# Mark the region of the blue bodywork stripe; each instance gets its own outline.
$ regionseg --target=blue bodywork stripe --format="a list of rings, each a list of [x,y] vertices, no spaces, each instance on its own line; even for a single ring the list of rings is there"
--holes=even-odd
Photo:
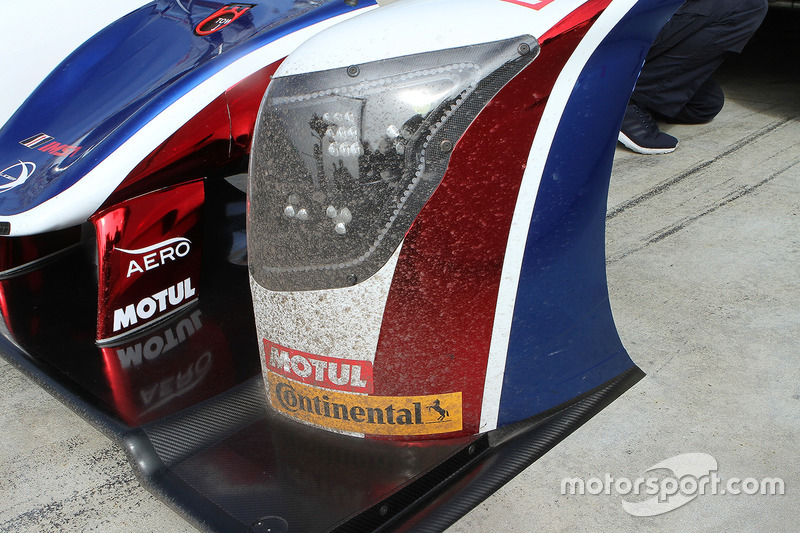
[[[664,22],[680,2],[639,2],[606,37],[590,58],[578,79],[558,127],[543,174],[530,226],[515,304],[497,426],[519,420],[562,404],[608,381],[633,366],[615,328],[609,301],[605,265],[605,217],[612,163],[623,112],[650,44]]]
[[[343,0],[325,0],[319,5],[291,0],[271,0],[256,5],[244,15],[215,33],[202,37],[192,33],[196,25],[228,2],[194,2],[193,9],[196,15],[190,17],[172,0],[160,0],[138,9],[107,27],[86,42],[58,66],[17,111],[0,131],[0,155],[12,163],[22,160],[34,163],[38,170],[28,183],[0,196],[0,215],[13,215],[25,212],[70,188],[127,141],[144,126],[194,88],[236,61],[280,38],[322,21],[375,4],[374,0],[360,2],[357,8],[348,7]],[[73,156],[60,158],[50,153],[24,147],[18,142],[40,133],[46,133],[62,144],[83,147]]]

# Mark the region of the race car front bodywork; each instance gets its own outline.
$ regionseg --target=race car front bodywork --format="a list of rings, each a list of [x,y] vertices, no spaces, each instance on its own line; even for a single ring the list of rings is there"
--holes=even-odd
[[[607,191],[619,123],[655,24],[640,24],[660,11],[631,1],[533,2],[435,0],[423,2],[399,2],[336,26],[314,37],[283,61],[267,91],[254,140],[251,163],[249,237],[250,268],[265,380],[271,408],[295,420],[348,435],[419,440],[480,434],[563,407],[634,368],[614,327],[605,277],[604,234]],[[386,39],[389,29],[406,37],[402,40]],[[357,43],[346,42],[345,35],[361,35]],[[324,43],[339,43],[334,55]]]
[[[443,530],[643,377],[620,343],[609,307],[604,258],[605,206],[614,148],[624,109],[649,44],[679,2],[648,0],[397,0],[294,42],[309,33],[276,31],[272,38],[287,45],[244,72],[273,75],[262,103],[257,87],[234,99],[227,79],[185,117],[167,119],[182,97],[159,97],[146,105],[172,102],[142,122],[130,140],[165,120],[170,132],[129,153],[123,140],[84,177],[130,153],[119,182],[68,222],[32,230],[50,233],[90,220],[90,241],[0,279],[0,308],[6,325],[0,344],[5,356],[124,446],[141,481],[200,528],[220,531]],[[188,171],[192,147],[171,136],[177,131],[199,132],[205,117],[226,116],[228,155],[251,150],[247,208],[247,270],[237,247],[246,210],[241,188]],[[238,47],[266,34],[247,26],[262,5],[197,2],[206,11],[183,26],[183,39],[217,39],[234,30],[249,35]],[[183,2],[154,2],[147,13],[178,14]],[[258,119],[236,121],[235,101],[250,109],[260,101]],[[289,2],[345,14],[351,8],[332,2]],[[13,162],[12,174],[27,177],[14,191],[32,182],[33,168]],[[0,221],[10,222],[9,236],[28,219],[1,211]],[[28,242],[11,246],[20,257],[30,257]],[[195,65],[183,73],[191,79],[206,67]],[[209,73],[229,68],[211,59]],[[54,202],[40,209],[52,219]],[[135,112],[118,129],[135,123]],[[64,146],[85,146],[64,138]]]

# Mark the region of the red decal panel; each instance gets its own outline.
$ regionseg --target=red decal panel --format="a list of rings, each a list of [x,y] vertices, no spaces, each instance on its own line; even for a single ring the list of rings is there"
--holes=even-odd
[[[590,26],[586,24],[543,45],[539,57],[504,88],[479,115],[457,144],[442,183],[422,210],[406,236],[388,298],[375,360],[375,394],[401,396],[463,392],[463,434],[473,434],[479,431],[481,404],[496,303],[508,235],[519,189],[530,149],[548,97],[559,74]]]
[[[97,233],[99,277],[97,339],[114,338],[161,319],[196,298],[199,284],[202,227],[201,214],[204,197],[203,181],[196,181],[135,198],[90,217]]]
[[[503,0],[503,1],[514,4],[533,9],[538,11],[539,10],[556,0],[535,0],[531,1],[517,0]]]

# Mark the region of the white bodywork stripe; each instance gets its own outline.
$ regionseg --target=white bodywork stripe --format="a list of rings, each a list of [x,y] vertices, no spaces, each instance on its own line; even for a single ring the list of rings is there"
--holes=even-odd
[[[180,127],[233,85],[264,67],[285,57],[311,36],[331,26],[378,6],[371,6],[355,12],[347,13],[315,24],[269,43],[234,62],[192,89],[154,118],[74,185],[60,194],[23,213],[14,215],[0,216],[1,220],[11,223],[11,235],[28,235],[65,228],[83,223],[108,197],[128,174],[149,154]]]
[[[482,403],[480,432],[490,431],[497,427],[500,403],[513,315],[523,258],[534,207],[545,164],[559,123],[578,78],[592,54],[610,32],[635,4],[637,0],[614,0],[591,27],[566,64],[557,80],[547,103],[527,161],[510,230],[500,284],[495,315]]]
[[[267,354],[262,340],[266,339],[282,346],[312,354],[351,360],[374,362],[386,305],[397,263],[402,247],[402,242],[387,262],[377,273],[355,286],[336,289],[282,292],[271,291],[260,286],[251,275],[250,281],[263,377],[268,399],[270,386],[268,378]],[[324,427],[329,431],[360,437],[365,435]],[[302,423],[313,425],[302,420],[297,420]]]
[[[402,242],[387,262],[372,276],[353,286],[334,289],[277,292],[269,290],[259,285],[251,275],[251,289],[256,320],[256,328],[259,340],[264,339],[295,350],[328,357],[374,362],[386,304],[401,248]],[[266,354],[261,344],[262,364]]]
[[[540,36],[587,0],[557,0],[538,10],[499,0],[403,0],[391,3],[363,17],[356,18],[346,25],[331,29],[310,39],[306,45],[280,66],[275,76],[284,76],[349,66],[395,57],[497,41],[524,35]],[[445,23],[455,15],[459,24]],[[392,28],[394,31],[376,31],[375,28]],[[331,43],[342,43],[338,47]]]

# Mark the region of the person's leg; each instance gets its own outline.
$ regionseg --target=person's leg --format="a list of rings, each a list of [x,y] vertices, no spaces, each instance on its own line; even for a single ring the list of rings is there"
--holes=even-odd
[[[676,119],[682,115],[690,122],[706,122],[718,113],[724,100],[721,89],[709,78],[731,52],[740,52],[761,23],[766,13],[766,0],[689,0],[680,8],[659,34],[648,55],[631,99],[640,106],[665,117]]]
[[[688,0],[683,4],[658,35],[646,58],[639,78],[626,111],[618,140],[631,150],[644,154],[661,154],[673,152],[679,142],[676,138],[660,131],[651,113],[668,122],[699,123],[708,122],[718,114],[724,103],[724,93],[711,76],[729,54],[740,52],[761,23],[766,13],[767,0]]]
[[[722,89],[713,77],[709,77],[698,89],[686,105],[673,117],[658,117],[667,122],[687,124],[702,124],[710,121],[720,112],[724,104],[725,97]]]

